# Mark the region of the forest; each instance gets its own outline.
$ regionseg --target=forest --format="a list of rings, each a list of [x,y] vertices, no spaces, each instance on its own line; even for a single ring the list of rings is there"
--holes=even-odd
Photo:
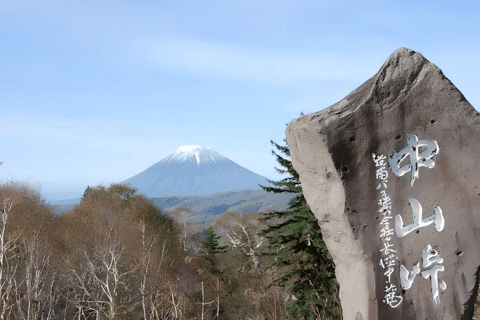
[[[167,212],[153,205],[142,195],[137,195],[135,190],[125,185],[113,184],[109,187],[100,186],[87,188],[79,205],[61,215],[56,215],[34,189],[23,183],[8,183],[0,186],[0,201],[3,205],[0,214],[0,282],[1,288],[0,319],[288,319],[287,305],[296,299],[288,289],[293,283],[281,285],[277,282],[279,271],[290,270],[289,266],[278,267],[273,264],[275,257],[267,252],[271,249],[266,239],[258,234],[268,225],[263,214],[238,215],[233,212],[227,212],[214,221],[203,224],[192,224],[187,221],[188,209],[181,206]],[[317,307],[318,319],[327,319]]]

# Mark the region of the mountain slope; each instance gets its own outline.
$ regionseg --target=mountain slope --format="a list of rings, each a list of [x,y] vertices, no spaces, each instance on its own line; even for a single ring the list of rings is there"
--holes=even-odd
[[[207,195],[230,190],[253,189],[259,189],[258,184],[267,185],[266,178],[240,166],[212,149],[198,146],[182,146],[173,153],[140,173],[122,182],[137,188],[139,193],[144,193],[151,197],[177,196],[194,195]]]
[[[164,209],[171,209],[177,206],[183,206],[192,209],[192,212],[187,219],[192,222],[198,222],[216,219],[220,215],[227,211],[232,211],[242,215],[257,212],[264,212],[270,210],[278,211],[285,210],[288,206],[289,201],[296,195],[292,194],[277,194],[271,193],[261,190],[245,190],[233,192],[224,192],[207,196],[190,196],[151,198],[148,199],[156,205]]]

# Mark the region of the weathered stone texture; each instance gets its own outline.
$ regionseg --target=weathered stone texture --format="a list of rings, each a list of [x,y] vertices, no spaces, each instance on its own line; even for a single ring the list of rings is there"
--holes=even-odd
[[[340,286],[340,295],[345,319],[387,319],[392,320],[419,319],[470,319],[478,287],[476,283],[480,262],[480,169],[480,115],[468,102],[458,89],[444,76],[441,70],[418,53],[405,48],[401,48],[392,53],[377,73],[341,101],[324,110],[293,120],[287,128],[286,135],[293,165],[299,174],[307,202],[318,219],[327,245],[336,264],[336,273]],[[424,219],[433,213],[435,205],[441,207],[445,221],[445,228],[439,232],[434,225],[422,227],[403,237],[394,234],[389,242],[396,251],[396,262],[390,283],[395,285],[403,301],[394,309],[384,301],[386,280],[385,269],[378,264],[384,256],[380,249],[384,248],[385,238],[380,237],[382,227],[380,221],[384,216],[379,211],[380,190],[385,190],[391,199],[392,206],[390,228],[395,228],[395,216],[400,213],[405,225],[413,223],[409,198],[416,199],[422,206]],[[388,167],[387,188],[379,189],[372,153],[387,155],[393,150],[399,152],[407,146],[407,134],[415,135],[420,140],[435,140],[440,148],[433,168],[420,167],[418,179],[411,186],[411,171],[398,178]],[[438,272],[438,277],[444,280],[447,286],[446,290],[440,290],[440,303],[433,302],[431,281],[418,274],[408,290],[402,291],[399,269],[402,264],[410,271],[413,265],[422,261],[422,250],[429,244],[436,249],[443,260],[444,271]],[[402,166],[410,163],[407,157]]]

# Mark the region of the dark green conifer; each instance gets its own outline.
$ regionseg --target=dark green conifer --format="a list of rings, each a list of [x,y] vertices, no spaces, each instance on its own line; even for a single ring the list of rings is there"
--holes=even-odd
[[[291,161],[285,158],[291,156],[287,146],[281,146],[272,141],[272,145],[287,157],[283,157],[272,150],[278,163],[284,168],[275,168],[280,174],[289,174],[286,178],[279,181],[269,181],[274,187],[262,187],[265,191],[277,193],[293,193],[297,195],[289,201],[289,208],[284,211],[275,211],[267,214],[266,219],[271,221],[270,226],[259,234],[269,240],[270,248],[267,253],[275,256],[274,266],[287,266],[284,272],[279,274],[278,283],[283,286],[290,286],[290,292],[294,297],[286,308],[291,319],[340,319],[341,310],[337,300],[338,285],[335,278],[335,266],[324,243],[318,221],[310,209],[304,197],[298,174],[292,165]]]
[[[216,235],[215,231],[211,225],[206,231],[205,229],[205,241],[200,245],[199,249],[199,253],[202,254],[207,255],[216,253],[221,252],[223,251],[224,247],[219,246],[219,242],[218,241],[221,237]]]

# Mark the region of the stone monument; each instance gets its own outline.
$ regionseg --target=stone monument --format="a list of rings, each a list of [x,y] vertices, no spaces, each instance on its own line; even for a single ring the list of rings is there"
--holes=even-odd
[[[340,101],[328,108],[293,120],[286,129],[286,137],[293,166],[298,172],[306,200],[319,222],[325,242],[335,262],[343,312],[345,320],[471,319],[478,290],[478,275],[480,266],[480,115],[441,71],[419,53],[406,48],[400,48],[391,54],[376,74]]]

